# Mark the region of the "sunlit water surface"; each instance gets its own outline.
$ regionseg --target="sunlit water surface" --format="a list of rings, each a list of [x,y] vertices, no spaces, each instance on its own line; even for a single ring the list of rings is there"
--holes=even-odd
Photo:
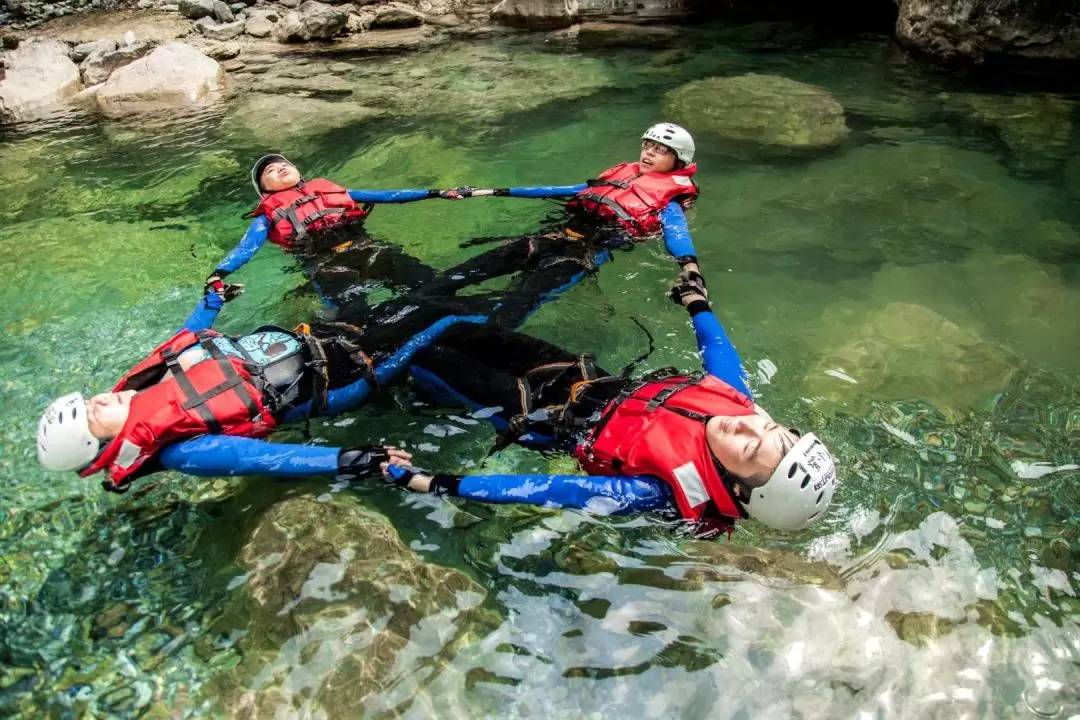
[[[971,87],[907,60],[879,37],[820,47],[786,37],[787,51],[758,52],[753,43],[705,32],[682,49],[585,53],[498,42],[442,47],[414,55],[321,59],[339,87],[308,100],[244,90],[221,111],[141,123],[80,120],[8,137],[0,146],[7,187],[0,203],[0,510],[0,708],[8,716],[452,717],[970,718],[1070,717],[1080,712],[1078,429],[1080,425],[1080,130],[1075,97]],[[851,140],[829,154],[781,159],[734,153],[708,134],[698,134],[701,198],[690,223],[716,305],[772,414],[824,436],[840,462],[841,487],[826,522],[791,537],[745,523],[728,542],[700,543],[655,518],[605,518],[572,512],[452,503],[367,484],[155,476],[121,499],[102,493],[95,481],[44,473],[35,464],[33,436],[41,408],[60,392],[110,387],[126,368],[175,329],[199,296],[202,278],[241,235],[254,202],[246,168],[263,149],[283,149],[308,171],[356,188],[575,183],[635,154],[637,132],[660,117],[662,93],[692,79],[749,72],[782,75],[828,88],[846,108]],[[660,247],[638,247],[530,319],[526,330],[619,368],[648,346],[636,318],[658,341],[644,367],[699,366],[685,314],[662,297],[675,271]],[[572,464],[511,449],[484,459],[494,437],[484,423],[414,405],[406,391],[347,417],[312,422],[312,443],[397,442],[414,449],[421,465],[449,470],[567,470]],[[552,208],[546,203],[496,198],[378,208],[370,230],[442,268],[468,256],[464,238],[529,231]],[[238,332],[269,321],[288,326],[319,310],[284,257],[270,246],[240,274],[249,291],[222,314],[219,328]],[[276,435],[277,440],[304,441],[302,427]]]

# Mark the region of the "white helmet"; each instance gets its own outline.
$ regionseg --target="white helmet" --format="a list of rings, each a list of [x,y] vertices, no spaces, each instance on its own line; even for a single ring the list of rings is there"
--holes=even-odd
[[[820,519],[828,506],[835,490],[836,476],[834,459],[821,441],[811,432],[800,438],[775,469],[767,483],[751,491],[749,503],[745,504],[749,516],[775,529],[786,531],[800,530]]]
[[[51,403],[40,419],[37,437],[37,453],[39,462],[49,470],[60,471],[79,470],[89,465],[99,453],[101,442],[90,433],[87,415],[86,402],[81,393],[75,392],[61,397]]]
[[[670,123],[659,123],[648,128],[642,136],[641,140],[650,140],[668,147],[676,153],[677,159],[687,164],[692,163],[695,151],[695,145],[692,137],[689,132],[680,126]]]
[[[261,186],[261,175],[264,169],[270,164],[274,162],[283,162],[294,167],[297,167],[283,155],[272,153],[261,157],[252,165],[251,176],[252,183],[260,198],[265,197],[266,193]]]

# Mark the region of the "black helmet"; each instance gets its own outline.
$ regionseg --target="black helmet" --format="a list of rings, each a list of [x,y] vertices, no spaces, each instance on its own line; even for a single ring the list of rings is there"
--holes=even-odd
[[[266,166],[274,162],[284,162],[289,164],[295,166],[292,162],[282,155],[278,154],[267,154],[258,159],[253,166],[251,172],[251,178],[253,186],[261,199],[265,194],[260,182],[261,175]]]

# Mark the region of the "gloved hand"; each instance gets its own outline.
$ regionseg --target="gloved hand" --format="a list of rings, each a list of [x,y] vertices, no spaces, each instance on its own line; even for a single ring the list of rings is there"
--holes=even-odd
[[[393,459],[401,459],[407,462],[412,457],[409,453],[390,446],[364,446],[356,448],[344,448],[339,452],[338,463],[338,477],[347,476],[351,478],[365,478],[380,475],[381,466]]]
[[[224,279],[229,273],[225,271],[217,270],[206,279],[204,287],[204,294],[214,293],[220,295],[225,302],[231,301],[243,293],[244,289],[244,284],[225,284]]]
[[[125,494],[130,488],[132,483],[126,482],[121,485],[114,484],[112,480],[107,478],[101,481],[103,490],[118,494]]]
[[[668,296],[675,304],[686,307],[692,302],[699,300],[707,302],[707,295],[703,286],[689,278],[686,274],[682,274],[676,283],[669,291]]]
[[[461,186],[457,188],[440,190],[437,192],[437,196],[443,199],[458,200],[468,198],[472,195],[474,188],[470,186]]]

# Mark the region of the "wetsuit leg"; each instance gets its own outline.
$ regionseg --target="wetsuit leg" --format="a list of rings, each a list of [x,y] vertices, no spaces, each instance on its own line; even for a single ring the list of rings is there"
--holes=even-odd
[[[577,356],[537,338],[492,326],[475,326],[454,329],[442,337],[438,343],[417,354],[411,366],[414,378],[438,396],[446,396],[473,409],[486,408],[496,410],[490,417],[498,429],[505,429],[511,421],[526,410],[565,405],[569,402],[573,388],[582,379]],[[542,413],[531,415],[524,431],[549,437],[557,434]],[[595,368],[598,378],[608,375],[601,368]]]
[[[506,276],[526,269],[532,248],[533,236],[525,236],[505,241],[495,247],[443,272],[427,287],[434,293],[452,293],[463,288],[497,278]]]
[[[596,270],[590,259],[591,251],[583,242],[564,239],[543,237],[535,239],[532,244],[532,250],[525,270],[517,275],[503,294],[503,302],[494,319],[495,323],[508,328],[518,327],[532,313],[545,303],[561,294]]]
[[[365,296],[371,290],[381,286],[389,287],[398,292],[405,292],[420,286],[436,277],[436,271],[421,261],[409,255],[399,247],[373,240],[360,223],[354,223],[311,232],[298,242],[295,251],[303,269],[326,302],[339,308],[352,304],[352,313],[357,315],[361,307],[367,307]]]

